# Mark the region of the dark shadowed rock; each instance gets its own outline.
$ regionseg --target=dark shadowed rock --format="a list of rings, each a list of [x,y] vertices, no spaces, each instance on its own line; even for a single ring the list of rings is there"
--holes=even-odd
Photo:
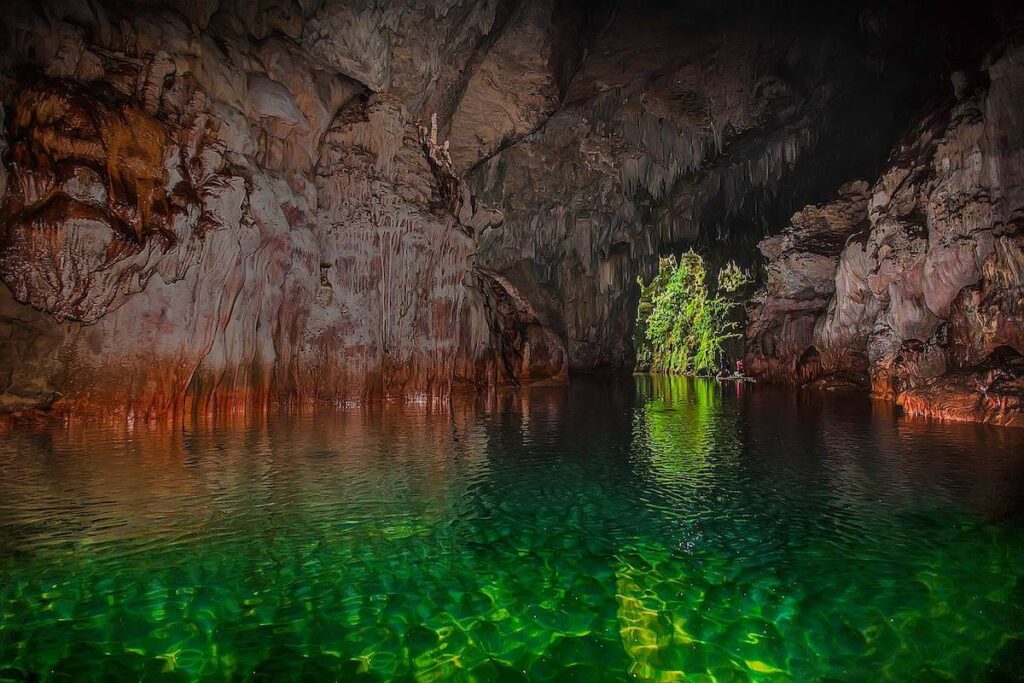
[[[749,373],[775,381],[795,381],[801,384],[816,380],[828,373],[822,362],[829,363],[835,371],[841,369],[831,357],[823,361],[816,339],[816,326],[827,310],[836,290],[836,277],[841,253],[848,242],[864,232],[867,227],[868,183],[856,181],[841,188],[838,199],[824,204],[807,207],[793,216],[791,225],[778,235],[762,240],[758,246],[766,261],[766,286],[753,297],[748,307],[748,316],[746,365]],[[855,383],[866,380],[866,365],[859,359],[847,357],[848,364],[835,374]]]
[[[807,283],[809,257],[787,258],[785,235],[761,242],[769,267],[768,283],[753,311],[748,335],[750,367],[769,379],[802,383],[817,377],[845,377],[853,366],[868,372],[873,395],[896,400],[909,413],[959,420],[980,420],[1019,425],[1022,399],[1019,355],[1023,351],[1024,255],[1020,233],[1024,204],[1024,146],[1024,115],[1010,103],[1024,101],[1024,60],[1021,44],[1011,40],[997,49],[985,64],[987,78],[977,78],[972,89],[960,89],[960,99],[939,108],[911,130],[870,192],[868,223],[848,241],[831,276],[833,282],[821,285],[822,292],[832,288],[825,311]],[[798,360],[813,357],[813,368]]]

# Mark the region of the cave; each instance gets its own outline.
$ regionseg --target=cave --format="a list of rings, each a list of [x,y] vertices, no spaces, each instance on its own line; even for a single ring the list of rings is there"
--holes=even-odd
[[[1024,10],[1012,0],[822,2],[795,0],[24,0],[0,12],[0,680],[507,680],[1013,679],[1020,675],[1024,573],[1014,555],[1024,548]],[[699,364],[650,361],[649,282],[693,253],[722,327]],[[742,273],[742,283],[722,294],[724,272]]]
[[[341,2],[235,7],[219,3],[25,3],[4,19],[0,271],[4,411],[8,414],[115,415],[146,420],[269,410],[281,405],[432,398],[597,372],[630,373],[637,363],[634,336],[639,278],[651,277],[661,257],[695,248],[713,268],[730,260],[750,269],[761,288],[747,297],[745,342],[730,349],[762,381],[836,387],[855,375],[868,394],[894,401],[910,414],[1021,425],[1019,378],[1009,366],[999,395],[966,392],[945,375],[979,366],[998,345],[1024,350],[1020,328],[1020,175],[1016,11],[1004,2],[966,12],[956,4],[727,3],[497,2],[393,9]],[[929,346],[928,359],[895,384],[893,362],[902,344],[913,338]],[[939,411],[917,394],[959,392]],[[513,318],[496,322],[495,281]],[[812,373],[799,361],[811,347],[822,357]],[[545,359],[523,365],[523,343]]]

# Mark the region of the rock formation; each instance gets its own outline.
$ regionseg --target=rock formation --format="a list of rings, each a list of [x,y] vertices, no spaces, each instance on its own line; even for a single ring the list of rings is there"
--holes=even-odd
[[[838,198],[830,202],[806,207],[793,216],[790,225],[781,234],[763,239],[758,246],[766,261],[767,276],[765,287],[752,297],[748,307],[746,370],[752,374],[775,382],[794,381],[801,384],[817,380],[824,373],[816,328],[836,294],[836,282],[840,256],[847,244],[867,230],[868,183],[856,181],[841,188]],[[852,383],[867,382],[866,359],[842,346],[827,350],[838,352],[825,360],[834,378],[842,377]]]
[[[4,199],[0,265],[2,404],[8,410],[55,405],[79,412],[101,411],[149,417],[195,410],[240,410],[278,402],[448,395],[458,366],[474,370],[466,380],[475,385],[550,374],[564,378],[559,339],[546,335],[528,345],[534,358],[548,354],[553,360],[512,367],[490,352],[504,343],[482,302],[488,294],[470,295],[478,233],[500,223],[500,214],[479,206],[455,173],[447,142],[439,142],[438,123],[417,122],[429,102],[409,98],[431,92],[484,39],[498,11],[481,3],[463,3],[440,13],[415,5],[424,16],[403,15],[375,58],[375,8],[324,7],[308,16],[286,2],[251,13],[228,6],[153,6],[115,15],[103,7],[58,3],[20,7],[2,19],[10,48],[4,52]],[[400,30],[417,30],[424,21],[437,21],[450,37],[443,45],[415,44],[414,54],[406,51]],[[430,95],[440,104],[448,94],[439,90]]]
[[[848,190],[836,201],[798,213],[784,235],[763,240],[760,247],[768,262],[768,282],[751,314],[748,354],[750,367],[765,378],[798,382],[852,380],[869,384],[874,396],[896,400],[909,414],[1024,425],[1024,315],[1024,114],[1024,43],[1011,40],[995,49],[980,72],[954,74],[958,100],[941,105],[910,130],[869,194],[852,201]],[[834,243],[825,255],[817,244],[836,235],[846,237],[841,253]],[[807,225],[808,212],[818,219]]]
[[[637,301],[636,275],[652,276],[663,253],[695,242],[707,249],[748,239],[745,229],[765,231],[779,210],[791,212],[816,183],[831,190],[841,182],[829,160],[836,158],[833,144],[857,126],[870,131],[862,147],[842,164],[848,172],[865,164],[856,154],[884,148],[888,122],[885,111],[854,100],[852,90],[873,92],[867,97],[887,99],[857,60],[846,36],[830,30],[811,35],[781,17],[755,14],[749,22],[710,29],[698,19],[669,11],[661,14],[621,13],[593,40],[589,54],[570,83],[563,106],[538,131],[479,164],[467,178],[479,197],[504,212],[504,227],[483,237],[480,259],[489,268],[504,272],[517,287],[541,288],[558,309],[551,314],[563,322],[572,369],[632,368],[634,354],[629,342]]]
[[[948,79],[948,65],[998,34],[992,8],[890,7],[885,3],[832,8],[797,0],[788,8],[700,1],[688,5],[550,0],[144,0],[44,0],[16,4],[0,17],[0,408],[155,417],[315,401],[443,397],[453,390],[567,378],[570,371],[632,368],[637,275],[650,276],[662,255],[694,245],[714,262],[735,258],[750,266],[756,240],[777,230],[797,207],[825,198],[853,177],[872,180],[911,114]],[[1019,316],[1009,283],[1020,283],[1012,192],[1020,188],[1013,101],[1017,66],[1009,50],[983,71],[956,76],[960,103],[922,125],[871,191],[866,182],[845,185],[838,199],[797,213],[791,233],[766,244],[769,290],[753,312],[751,363],[772,378],[805,381],[842,374],[906,403],[947,370],[1012,367],[1003,347],[1019,349]],[[929,212],[948,215],[922,243],[921,226]],[[942,39],[966,25],[973,40],[961,49]],[[1001,374],[985,385],[993,397],[1010,385]],[[983,161],[970,156],[976,138]]]

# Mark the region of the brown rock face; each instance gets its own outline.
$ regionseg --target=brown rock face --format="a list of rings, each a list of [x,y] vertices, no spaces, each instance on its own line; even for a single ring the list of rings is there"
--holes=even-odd
[[[169,172],[182,173],[181,164],[165,170],[164,154],[168,144],[166,127],[130,100],[106,88],[91,92],[74,82],[45,80],[18,93],[9,127],[11,192],[5,207],[3,250],[0,254],[0,274],[18,298],[58,317],[94,323],[119,298],[141,290],[155,272],[160,254],[179,240],[190,240],[195,226],[174,225],[173,199],[177,215],[199,214],[194,189],[183,182],[172,199],[167,190]]]
[[[935,39],[953,24],[911,4],[883,12],[799,2],[787,13],[772,4],[577,2],[561,0],[257,0],[145,0],[141,2],[42,0],[16,3],[0,14],[0,410],[39,408],[152,417],[185,412],[260,409],[277,403],[447,396],[451,389],[566,378],[570,370],[632,369],[637,275],[651,276],[661,256],[695,245],[715,263],[736,257],[748,266],[754,245],[801,206],[852,179],[873,177],[909,114],[930,94],[945,53]],[[1006,360],[1002,347],[1020,350],[1020,50],[1007,48],[981,72],[956,78],[960,102],[919,126],[876,184],[847,183],[836,200],[799,211],[788,231],[761,244],[769,263],[768,288],[752,309],[751,367],[773,379],[869,381],[877,393],[899,398],[944,375]],[[910,37],[921,50],[898,51]]]
[[[851,353],[836,353],[839,349],[824,346],[816,336],[816,328],[836,293],[836,274],[841,254],[847,242],[858,237],[867,227],[868,184],[860,180],[842,187],[836,200],[820,205],[807,207],[793,216],[790,226],[778,235],[762,240],[758,246],[767,263],[767,285],[753,297],[748,307],[746,371],[772,381],[794,381],[803,385],[829,374],[853,383],[866,383],[866,357]],[[823,359],[821,348],[828,354]]]
[[[980,363],[1001,347],[1024,349],[1024,233],[1018,226],[1012,234],[1004,234],[994,239],[994,252],[981,264],[981,275],[977,284],[963,289],[951,305],[948,327],[950,365],[956,368],[966,368]]]
[[[462,97],[451,118],[451,153],[456,168],[462,171],[539,128],[558,108],[572,71],[579,57],[573,25],[555,16],[556,4],[553,0],[527,0],[519,5],[509,19],[505,29],[468,80]]]
[[[809,270],[806,259],[794,259],[771,247],[779,237],[761,243],[769,263],[769,279],[747,333],[750,367],[767,378],[802,383],[821,377],[841,378],[853,367],[868,372],[873,395],[896,400],[910,414],[1021,425],[1022,388],[1019,353],[1023,352],[1024,254],[1022,250],[1024,117],[1012,102],[1024,102],[1024,47],[1012,42],[993,54],[975,87],[919,124],[895,153],[889,167],[870,191],[866,225],[856,230],[836,262],[834,258],[815,275],[823,290],[833,289],[826,308],[791,285],[777,287],[777,281],[800,282]],[[827,233],[847,229],[847,221],[831,217],[821,229]],[[789,325],[793,308],[814,320]],[[793,359],[815,356],[813,368]]]
[[[865,65],[854,56],[856,37],[818,24],[807,30],[770,12],[745,12],[741,18],[713,19],[701,4],[685,11],[642,11],[624,6],[599,22],[599,30],[587,45],[587,55],[569,83],[560,107],[535,131],[480,162],[466,177],[478,196],[505,214],[503,228],[481,236],[480,263],[525,290],[541,290],[556,327],[564,328],[571,368],[582,371],[604,368],[633,369],[633,351],[629,342],[638,299],[637,274],[648,278],[657,270],[659,257],[694,244],[721,262],[767,231],[777,216],[788,216],[815,185],[831,192],[861,164],[859,154],[878,147],[880,160],[891,141],[883,134],[890,126],[879,107],[865,106],[879,80],[876,74],[856,84],[835,77],[841,73],[856,79]],[[848,174],[836,178],[838,153],[830,146],[854,128],[860,129],[858,149],[842,154]]]
[[[1024,358],[1011,347],[1000,347],[982,363],[968,369],[950,371],[919,386],[900,392],[896,401],[909,414],[959,421],[979,421],[1008,426],[1024,427]]]
[[[482,282],[486,309],[493,338],[498,340],[498,346],[493,351],[499,376],[503,379],[546,379],[563,380],[568,379],[568,358],[559,336],[521,293],[503,276],[481,270],[478,274]]]
[[[393,94],[379,93],[335,71],[279,34],[302,35],[302,12],[266,12],[259,26],[246,23],[244,13],[191,6],[176,10],[140,9],[113,20],[103,12],[79,18],[70,4],[52,3],[49,26],[16,11],[1,19],[5,30],[21,35],[13,50],[2,55],[10,77],[3,81],[3,223],[0,235],[0,377],[3,409],[56,406],[75,413],[97,412],[152,417],[190,411],[257,410],[275,402],[448,395],[458,367],[475,370],[461,379],[472,384],[565,376],[560,339],[544,335],[527,305],[505,316],[524,325],[524,335],[508,347],[518,361],[505,363],[482,289],[473,275],[477,232],[500,225],[501,215],[478,204],[454,172],[447,146]],[[467,38],[451,48],[466,62],[490,23],[463,27],[469,7],[448,18]],[[390,75],[397,82],[410,77],[396,45]],[[308,17],[314,26],[324,26],[326,14]],[[496,362],[508,369],[502,376],[490,371]]]

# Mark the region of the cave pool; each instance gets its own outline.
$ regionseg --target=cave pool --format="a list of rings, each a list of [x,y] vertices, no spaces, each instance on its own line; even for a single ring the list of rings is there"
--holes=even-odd
[[[570,387],[534,387],[436,404],[388,404],[185,424],[22,427],[0,435],[0,681],[324,680],[359,681],[737,681],[1018,680],[1024,670],[1024,431],[906,419],[878,404],[761,387],[639,375],[632,378],[574,380]]]

